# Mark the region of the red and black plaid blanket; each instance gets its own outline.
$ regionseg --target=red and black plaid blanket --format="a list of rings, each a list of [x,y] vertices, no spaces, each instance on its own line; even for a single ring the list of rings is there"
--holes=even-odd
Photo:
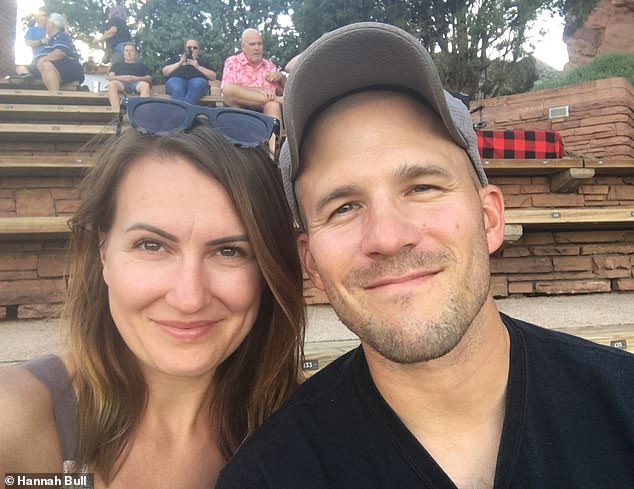
[[[509,130],[505,131],[477,130],[478,145],[481,158],[494,159],[552,159],[564,157],[564,146],[560,135],[557,131],[535,130]]]

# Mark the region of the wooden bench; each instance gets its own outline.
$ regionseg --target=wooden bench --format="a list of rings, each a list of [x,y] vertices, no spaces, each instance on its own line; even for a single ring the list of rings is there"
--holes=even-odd
[[[624,207],[609,208],[575,208],[541,209],[532,208],[512,209],[505,210],[505,241],[514,241],[520,238],[523,234],[524,229],[538,230],[547,229],[567,230],[572,229],[580,229],[585,230],[589,229],[620,228],[634,228],[634,207]]]
[[[117,118],[118,113],[114,112],[110,106],[79,105],[59,104],[0,104],[0,121],[23,122],[39,122],[70,123],[76,123],[80,122],[85,123],[96,122],[107,123]]]
[[[106,92],[74,91],[63,90],[52,92],[45,90],[31,90],[19,88],[0,88],[0,104],[31,104],[78,105],[85,105],[109,106],[109,101]],[[199,105],[212,106],[223,106],[224,104],[222,95],[215,93],[202,97]],[[169,95],[158,93],[152,95],[169,98]]]
[[[6,123],[0,123],[0,139],[6,142],[10,141],[29,142],[33,141],[42,142],[57,142],[61,141],[86,142],[97,136],[107,136],[116,134],[116,125],[92,124],[50,124]]]
[[[625,175],[634,174],[634,159],[584,159],[584,167],[593,169],[597,175]]]
[[[634,324],[628,325],[591,326],[574,327],[572,328],[556,328],[557,331],[563,332],[587,339],[596,343],[628,351],[634,353]]]
[[[62,90],[53,92],[45,90],[33,90],[4,88],[0,90],[0,103],[7,104],[49,104],[88,105],[109,105],[107,94],[87,91],[68,91]]]
[[[551,192],[569,193],[574,191],[585,181],[595,176],[594,168],[585,168],[583,159],[577,158],[563,158],[560,159],[482,159],[483,166],[487,176],[522,176],[545,175],[549,177],[549,183]]]
[[[0,217],[0,239],[4,240],[29,238],[30,239],[47,239],[64,238],[69,234],[70,230],[67,223],[69,216],[51,216],[47,217]]]
[[[0,153],[0,176],[81,176],[90,168],[94,165],[95,156],[88,153],[72,153],[67,155],[52,153],[34,153],[30,154],[18,153]]]

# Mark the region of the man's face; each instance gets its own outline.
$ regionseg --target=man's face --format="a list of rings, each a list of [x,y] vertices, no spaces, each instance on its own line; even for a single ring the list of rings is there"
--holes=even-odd
[[[38,10],[35,15],[35,18],[37,25],[45,27],[48,19],[48,17],[47,13],[41,10]]]
[[[194,58],[198,58],[200,49],[198,41],[194,40],[188,40],[185,44],[185,52],[186,54],[191,52]]]
[[[263,40],[261,35],[254,31],[247,31],[243,36],[241,47],[243,52],[250,63],[257,64],[263,60]]]
[[[137,51],[134,45],[125,45],[124,50],[124,61],[127,63],[133,63],[136,61],[137,55]]]
[[[325,290],[336,312],[349,329],[360,337],[364,345],[391,361],[406,364],[440,358],[456,346],[486,301],[489,289],[489,255],[503,240],[502,196],[494,186],[480,188],[466,153],[451,140],[438,117],[421,104],[404,95],[390,92],[366,92],[347,97],[326,110],[311,129],[302,149],[302,172],[296,182],[296,191],[308,232],[299,237],[300,252],[305,266],[315,284]]]
[[[57,25],[52,22],[53,21],[48,20],[46,24],[47,32],[47,33],[49,37],[55,34],[60,31],[60,30]]]

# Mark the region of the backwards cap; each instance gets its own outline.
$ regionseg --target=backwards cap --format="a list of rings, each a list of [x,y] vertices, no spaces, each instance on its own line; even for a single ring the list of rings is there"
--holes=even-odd
[[[293,186],[300,167],[299,152],[307,127],[318,114],[335,101],[349,94],[365,90],[377,89],[405,91],[421,99],[439,115],[452,139],[467,153],[482,185],[487,185],[487,180],[479,155],[476,137],[469,112],[464,104],[443,89],[436,67],[430,55],[416,38],[399,28],[387,24],[364,22],[349,25],[335,30],[322,36],[302,53],[285,86],[284,99],[284,118],[287,136],[287,142],[282,149],[280,163],[287,199],[295,215],[299,217]]]

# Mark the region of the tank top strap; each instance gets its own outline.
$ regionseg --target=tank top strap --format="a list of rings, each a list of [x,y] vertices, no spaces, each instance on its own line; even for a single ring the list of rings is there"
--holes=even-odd
[[[47,355],[42,357],[28,361],[23,364],[33,375],[49,389],[52,398],[55,419],[60,441],[63,461],[75,460],[79,433],[77,399],[68,373],[62,360],[57,355]]]

